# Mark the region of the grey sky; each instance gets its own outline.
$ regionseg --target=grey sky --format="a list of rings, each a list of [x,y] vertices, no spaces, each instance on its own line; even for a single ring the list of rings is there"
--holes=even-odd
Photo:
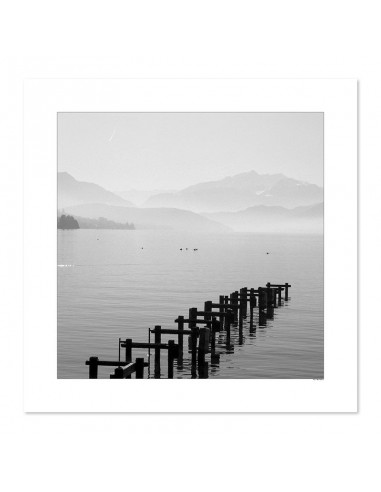
[[[70,172],[77,180],[93,182],[113,191],[120,191],[132,188],[141,189],[180,189],[200,182],[214,180],[252,170],[262,173],[282,173],[291,177],[323,186],[323,113],[58,113],[58,170]]]

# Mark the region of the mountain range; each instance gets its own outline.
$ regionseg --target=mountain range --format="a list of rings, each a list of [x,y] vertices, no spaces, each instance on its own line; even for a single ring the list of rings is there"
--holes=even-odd
[[[223,212],[204,214],[207,217],[220,223],[232,228],[236,231],[242,232],[281,233],[323,233],[323,222],[324,206],[322,202],[314,205],[298,207],[291,209],[287,209],[283,207],[275,206],[265,206],[263,205],[251,207],[241,211],[235,212]]]
[[[91,219],[97,219],[100,217],[119,223],[132,222],[136,229],[173,229],[186,231],[219,233],[231,231],[230,227],[217,222],[213,220],[190,211],[166,208],[155,208],[157,209],[117,206],[97,203],[93,204],[83,204],[65,208],[65,212],[76,217],[85,217]]]
[[[284,176],[283,174],[263,175],[251,171],[219,180],[200,183],[176,192],[153,194],[141,207],[137,207],[130,201],[93,183],[78,181],[66,172],[58,173],[58,208],[76,217],[85,217],[96,220],[102,217],[109,220],[122,223],[133,222],[137,229],[145,228],[172,229],[202,232],[248,231],[255,232],[306,232],[321,233],[323,226],[323,189],[315,185]]]
[[[94,183],[84,182],[78,181],[67,172],[58,172],[58,208],[62,209],[70,206],[87,203],[104,203],[109,205],[132,206],[134,205],[132,203]]]
[[[282,174],[270,174],[260,175],[255,170],[214,181],[197,184],[176,192],[158,194],[151,197],[145,202],[144,206],[151,207],[174,207],[204,213],[208,213],[224,211],[239,211],[256,205],[279,206],[290,208],[315,204],[323,201],[323,188],[316,185],[290,178]]]

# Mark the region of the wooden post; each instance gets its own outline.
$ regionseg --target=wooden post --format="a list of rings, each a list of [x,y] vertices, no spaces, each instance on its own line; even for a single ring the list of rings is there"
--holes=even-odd
[[[273,300],[272,299],[272,295],[271,284],[268,282],[266,285],[266,308],[268,312],[269,308],[271,309]]]
[[[125,362],[127,363],[131,363],[132,361],[132,339],[126,339],[125,342]],[[129,375],[125,378],[127,379],[131,379],[131,375]]]
[[[256,304],[255,303],[255,299],[254,289],[250,289],[250,300],[249,305],[250,313],[250,317],[253,317],[253,310]]]
[[[198,366],[199,378],[202,379],[208,378],[208,362],[205,362],[205,363]]]
[[[272,304],[273,308],[276,308],[277,306],[277,290],[275,288],[271,288],[271,294]]]
[[[273,290],[268,286],[270,285],[268,282],[267,286],[266,291],[267,300],[266,311],[267,318],[272,318],[273,316],[274,311],[273,304]]]
[[[204,365],[205,363],[205,354],[209,352],[209,340],[210,332],[209,328],[200,328],[199,333],[199,338],[198,359],[198,364]]]
[[[181,366],[183,362],[183,340],[184,320],[184,316],[178,316],[178,328],[179,332],[178,337],[178,365]]]
[[[234,304],[238,305],[240,307],[235,307],[235,320],[238,321],[238,317],[240,316],[242,311],[240,302],[239,298],[239,294],[238,291],[235,291],[234,294]]]
[[[216,326],[218,323],[217,319],[214,317],[213,316],[212,321],[210,334],[211,338],[211,352],[212,356],[214,355],[215,351],[215,340]]]
[[[191,337],[190,335],[191,341],[191,358],[192,370],[196,370],[195,369],[197,362],[197,329],[198,328],[195,327],[191,328],[192,332]]]
[[[220,308],[219,306],[219,312],[222,313],[224,312],[224,306],[223,306],[225,303],[225,298],[222,294],[221,296],[220,294],[219,299]]]
[[[265,326],[267,322],[266,315],[265,311],[259,311],[259,326]]]
[[[267,284],[266,287],[266,306],[268,310],[269,306],[271,308],[273,304],[272,291],[272,289],[268,286],[271,284]]]
[[[125,342],[125,362],[127,363],[131,363],[132,361],[132,339],[126,339]]]
[[[229,315],[226,318],[226,343],[229,347],[230,343],[230,331],[231,321],[234,316],[233,313],[234,312],[230,309],[227,311]]]
[[[155,364],[154,377],[156,378],[160,378],[161,369],[160,364],[160,349],[159,347],[155,347]],[[154,341],[155,339],[155,345],[160,344],[161,344],[161,326],[157,325],[156,327],[155,325],[155,336]]]
[[[224,309],[226,313],[229,308],[228,306],[229,302],[229,296],[225,296],[224,299],[225,308]],[[226,329],[226,325],[227,321],[225,317],[224,327],[225,325],[225,331]]]
[[[197,315],[197,308],[190,308],[189,311],[189,325],[188,323],[189,328],[192,332],[192,333],[189,338],[189,343],[191,351],[192,357],[192,365],[195,365],[197,360],[197,329],[196,325]]]
[[[247,287],[245,287],[240,290],[241,294],[241,301],[243,301],[243,316],[246,317],[247,315],[247,295],[248,291]]]
[[[208,313],[212,311],[212,301],[206,301],[204,304],[204,309],[205,313]],[[210,321],[212,316],[211,314],[204,314],[204,320],[206,321]]]
[[[281,306],[282,291],[282,287],[280,286],[278,286],[278,306]]]
[[[123,374],[123,370],[122,367],[116,367],[114,371],[114,375],[110,375],[110,380],[111,378],[116,379],[122,379],[124,378]]]
[[[190,308],[189,311],[189,328],[191,329],[195,327],[196,327],[197,313],[197,308]]]
[[[253,307],[255,308],[257,305],[257,301],[254,290],[256,289],[253,289],[255,288],[251,289],[251,291],[253,298]]]
[[[144,358],[136,358],[135,365],[135,367],[136,379],[143,379],[144,375]]]
[[[169,340],[168,343],[168,379],[173,379],[173,374],[174,356],[175,344],[174,340]]]
[[[258,303],[259,311],[263,311],[265,308],[265,292],[263,288],[259,287],[258,290]]]
[[[285,301],[289,300],[288,299],[288,290],[289,284],[287,283],[285,283]]]
[[[98,377],[98,364],[99,358],[97,357],[90,357],[89,360],[89,379],[97,379]]]

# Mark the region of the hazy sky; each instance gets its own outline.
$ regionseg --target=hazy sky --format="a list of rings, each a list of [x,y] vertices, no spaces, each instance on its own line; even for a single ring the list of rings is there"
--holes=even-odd
[[[58,113],[58,171],[66,171],[79,180],[93,182],[113,191],[121,191],[129,189],[180,189],[200,182],[214,180],[252,170],[262,173],[282,173],[288,176],[323,186],[323,113]]]

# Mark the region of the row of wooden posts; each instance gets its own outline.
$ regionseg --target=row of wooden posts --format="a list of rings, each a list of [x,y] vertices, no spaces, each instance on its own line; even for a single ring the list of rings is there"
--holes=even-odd
[[[250,331],[254,329],[253,316],[254,309],[258,308],[260,324],[268,318],[272,318],[276,307],[281,305],[282,293],[284,291],[284,300],[288,300],[288,289],[292,286],[288,284],[275,284],[267,283],[265,287],[253,288],[249,289],[245,287],[226,296],[219,296],[219,302],[205,301],[203,311],[190,307],[188,318],[179,315],[175,321],[177,329],[165,329],[158,325],[149,330],[148,343],[134,342],[130,339],[119,339],[119,356],[117,361],[101,360],[97,357],[91,357],[85,362],[89,367],[89,379],[98,379],[98,367],[103,366],[115,367],[114,372],[110,375],[110,379],[130,379],[133,373],[137,379],[142,379],[144,375],[144,368],[150,365],[142,358],[137,358],[133,362],[132,349],[143,349],[154,350],[154,378],[161,378],[161,350],[167,351],[168,355],[167,359],[168,365],[167,373],[170,380],[174,377],[174,362],[177,358],[177,367],[182,369],[184,356],[184,337],[188,336],[188,345],[191,356],[192,377],[194,377],[198,368],[200,378],[208,376],[208,362],[206,362],[206,355],[211,353],[211,363],[218,363],[220,355],[216,353],[216,333],[225,331],[226,346],[231,347],[231,327],[237,324],[242,334],[243,321],[247,316],[249,307],[250,325]],[[162,343],[162,335],[177,335],[177,343],[171,339],[166,343]],[[125,349],[123,362],[121,359],[121,349]],[[151,333],[155,340],[151,343]],[[188,330],[184,326],[188,324]]]

